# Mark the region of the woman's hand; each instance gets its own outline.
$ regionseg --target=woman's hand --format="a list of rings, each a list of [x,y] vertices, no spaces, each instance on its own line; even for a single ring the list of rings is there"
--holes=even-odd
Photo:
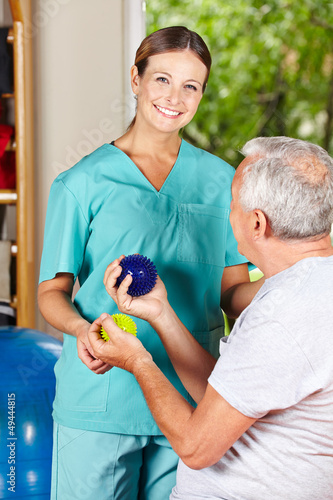
[[[72,273],[57,273],[55,278],[40,283],[38,290],[38,303],[41,311],[44,317],[51,325],[69,335],[75,336],[77,340],[77,349],[79,358],[89,369],[95,373],[100,374],[107,372],[111,367],[103,362],[95,358],[88,337],[88,332],[90,327],[90,323],[80,315],[71,299],[73,291],[74,277]]]
[[[94,321],[89,330],[88,336],[94,356],[105,363],[125,370],[133,373],[136,367],[143,361],[151,361],[152,357],[144,347],[137,337],[124,331],[117,326],[112,317],[104,312],[100,317]],[[107,342],[102,339],[99,332],[102,325],[110,339]]]
[[[88,337],[89,327],[81,329],[77,336],[77,346],[78,356],[81,361],[92,371],[97,374],[103,374],[110,370],[113,367],[99,359],[95,356],[91,345]]]
[[[132,280],[132,276],[128,274],[118,288],[116,279],[120,276],[122,269],[119,262],[125,257],[121,256],[110,264],[106,269],[103,282],[107,291],[117,305],[120,311],[148,321],[151,325],[163,315],[164,311],[168,304],[167,297],[167,293],[164,285],[161,279],[157,276],[157,281],[154,287],[148,294],[137,297],[133,297],[127,293]]]

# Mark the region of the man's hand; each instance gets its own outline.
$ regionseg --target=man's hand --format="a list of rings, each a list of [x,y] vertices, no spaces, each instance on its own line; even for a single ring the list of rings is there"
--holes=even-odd
[[[109,365],[121,368],[132,373],[139,367],[140,363],[153,360],[151,356],[137,337],[124,331],[117,326],[112,317],[105,313],[103,313],[100,318],[96,319],[89,329],[88,336],[93,353],[96,358],[103,361]],[[100,336],[100,329],[102,325],[110,339],[106,343]]]
[[[94,354],[88,336],[89,327],[80,331],[77,337],[77,345],[78,355],[82,362],[92,371],[97,374],[103,374],[110,370],[112,366],[97,358]]]
[[[151,324],[160,318],[163,314],[168,304],[167,297],[167,293],[164,285],[159,276],[154,287],[148,294],[137,297],[133,297],[127,293],[132,280],[132,275],[127,275],[118,288],[116,279],[120,276],[122,269],[119,262],[125,257],[121,256],[110,264],[106,269],[103,282],[107,291],[117,305],[119,310],[124,313],[138,317],[147,321]]]

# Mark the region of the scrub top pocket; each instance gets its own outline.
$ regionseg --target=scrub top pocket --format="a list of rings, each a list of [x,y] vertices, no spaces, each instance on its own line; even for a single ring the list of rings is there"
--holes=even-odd
[[[81,412],[105,412],[107,405],[107,399],[109,387],[110,371],[102,375],[97,375],[88,369],[78,357],[76,343],[76,338],[64,334],[64,347],[66,344],[66,349],[63,348],[61,355],[55,366],[55,371],[56,377],[61,371],[66,373],[66,377],[61,378],[57,377],[57,388],[55,401],[58,407],[68,411]],[[80,386],[80,392],[76,389]]]
[[[227,209],[211,206],[196,204],[178,204],[179,226],[179,236],[177,258],[178,262],[189,262],[207,264],[217,266],[224,267],[225,263],[226,244],[227,234],[227,227],[230,211]]]

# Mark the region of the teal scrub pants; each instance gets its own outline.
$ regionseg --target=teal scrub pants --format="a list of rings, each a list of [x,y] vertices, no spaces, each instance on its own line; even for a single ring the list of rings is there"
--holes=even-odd
[[[177,456],[164,436],[136,436],[72,429],[55,423],[54,430],[51,500],[147,500],[167,500],[176,481],[176,472],[178,461]]]

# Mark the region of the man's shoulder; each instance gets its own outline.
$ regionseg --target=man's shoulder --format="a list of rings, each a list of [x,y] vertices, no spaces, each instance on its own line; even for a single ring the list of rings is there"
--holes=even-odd
[[[292,323],[306,325],[309,317],[320,316],[327,322],[333,321],[333,303],[332,299],[333,293],[333,256],[328,257],[314,257],[303,259],[287,269],[267,279],[248,308],[244,312],[243,322],[252,321],[253,317],[260,323],[269,323],[277,320],[282,324],[288,324]]]

